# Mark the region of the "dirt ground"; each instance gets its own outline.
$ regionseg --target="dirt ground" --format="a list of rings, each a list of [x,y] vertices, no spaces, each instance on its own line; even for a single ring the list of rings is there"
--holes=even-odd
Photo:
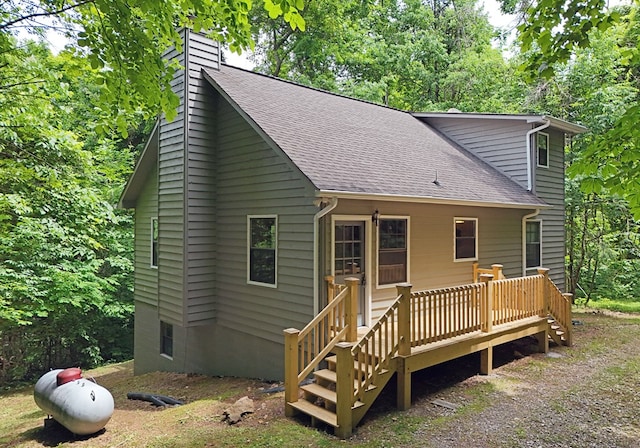
[[[44,414],[34,405],[31,388],[0,394],[0,446],[13,447],[70,446],[76,447],[219,446],[274,446],[453,447],[640,447],[640,317],[619,314],[575,313],[575,345],[570,348],[553,346],[548,354],[534,353],[536,340],[526,338],[498,348],[494,354],[494,372],[488,376],[478,376],[479,355],[472,355],[413,374],[412,408],[404,413],[395,410],[395,387],[393,379],[348,441],[339,441],[326,428],[312,429],[304,418],[290,419],[284,417],[282,385],[254,380],[160,373],[132,376],[132,361],[87,372],[111,392],[115,400],[115,412],[104,430],[90,437],[76,437],[60,426],[43,428]],[[127,392],[157,393],[185,401],[183,406],[159,408],[147,402],[126,399]],[[254,410],[234,426],[224,422],[224,411],[244,395],[253,400]]]

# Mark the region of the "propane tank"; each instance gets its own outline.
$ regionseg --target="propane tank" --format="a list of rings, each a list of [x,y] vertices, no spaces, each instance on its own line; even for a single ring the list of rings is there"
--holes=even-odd
[[[114,408],[114,401],[110,392],[103,387],[82,377],[81,370],[77,368],[51,370],[43,375],[37,382],[34,389],[34,399],[37,405],[46,413],[70,431],[79,435],[89,435],[101,430],[111,418]]]

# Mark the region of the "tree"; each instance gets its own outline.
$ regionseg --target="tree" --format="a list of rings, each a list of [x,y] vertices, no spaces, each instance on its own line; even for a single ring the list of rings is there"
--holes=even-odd
[[[500,103],[498,80],[509,80],[509,70],[499,51],[491,48],[491,40],[495,33],[484,14],[478,9],[474,0],[454,0],[330,1],[309,0],[305,11],[306,29],[304,33],[294,32],[282,22],[267,21],[266,16],[257,9],[252,16],[256,46],[255,61],[260,71],[317,87],[400,108],[418,110],[446,109],[456,107],[477,111],[495,110]]]
[[[103,109],[102,126],[113,127],[126,136],[130,114],[142,112],[148,117],[164,112],[170,120],[174,116],[178,99],[171,91],[170,82],[177,65],[168,63],[163,54],[171,47],[181,48],[182,43],[176,29],[187,26],[197,31],[204,30],[236,52],[252,47],[251,32],[248,16],[251,5],[251,0],[185,0],[181,2],[148,0],[41,0],[37,2],[26,2],[19,0],[7,0],[0,7],[0,52],[13,51],[16,40],[10,38],[22,29],[37,34],[47,27],[40,20],[47,17],[66,30],[67,36],[73,38],[94,69],[100,69],[96,81],[101,85],[99,106]],[[305,27],[300,13],[304,6],[303,0],[268,0],[263,4],[272,18],[281,17],[293,29]]]
[[[623,56],[618,63],[631,69],[630,74],[640,65],[640,52],[638,48],[638,6],[608,9],[604,0],[577,1],[540,0],[527,9],[525,22],[519,26],[519,37],[523,51],[531,51],[523,67],[533,76],[553,77],[555,64],[568,62],[578,49],[592,47],[594,30],[605,31],[619,24],[626,26],[627,33],[618,40],[617,44]],[[581,183],[586,193],[601,193],[606,190],[624,197],[629,203],[630,209],[636,218],[640,218],[640,130],[637,125],[640,120],[640,107],[637,98],[625,105],[625,109],[606,131],[594,137],[575,162],[571,172],[587,176],[588,180]]]

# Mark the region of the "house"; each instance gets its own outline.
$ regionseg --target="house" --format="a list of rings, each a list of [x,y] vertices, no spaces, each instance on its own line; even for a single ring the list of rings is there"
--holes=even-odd
[[[173,84],[181,102],[176,120],[159,119],[122,195],[120,206],[135,209],[135,373],[159,370],[278,379],[283,377],[283,328],[302,328],[328,303],[325,276],[333,276],[339,284],[347,277],[358,279],[358,324],[371,325],[394,299],[397,284],[409,282],[418,290],[470,283],[473,262],[483,265],[503,264],[506,277],[519,277],[542,265],[549,267],[552,280],[564,286],[563,155],[566,139],[584,131],[583,127],[547,116],[450,113],[410,113],[314,89],[221,64],[219,48],[212,40],[184,29],[184,53],[171,52],[185,69],[176,74]]]

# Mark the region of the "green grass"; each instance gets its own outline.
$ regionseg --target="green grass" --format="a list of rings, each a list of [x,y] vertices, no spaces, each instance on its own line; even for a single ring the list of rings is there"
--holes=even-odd
[[[640,301],[624,301],[605,298],[595,300],[591,300],[585,304],[585,299],[577,299],[576,302],[578,306],[584,306],[591,309],[602,309],[619,312],[630,313],[640,313]]]

